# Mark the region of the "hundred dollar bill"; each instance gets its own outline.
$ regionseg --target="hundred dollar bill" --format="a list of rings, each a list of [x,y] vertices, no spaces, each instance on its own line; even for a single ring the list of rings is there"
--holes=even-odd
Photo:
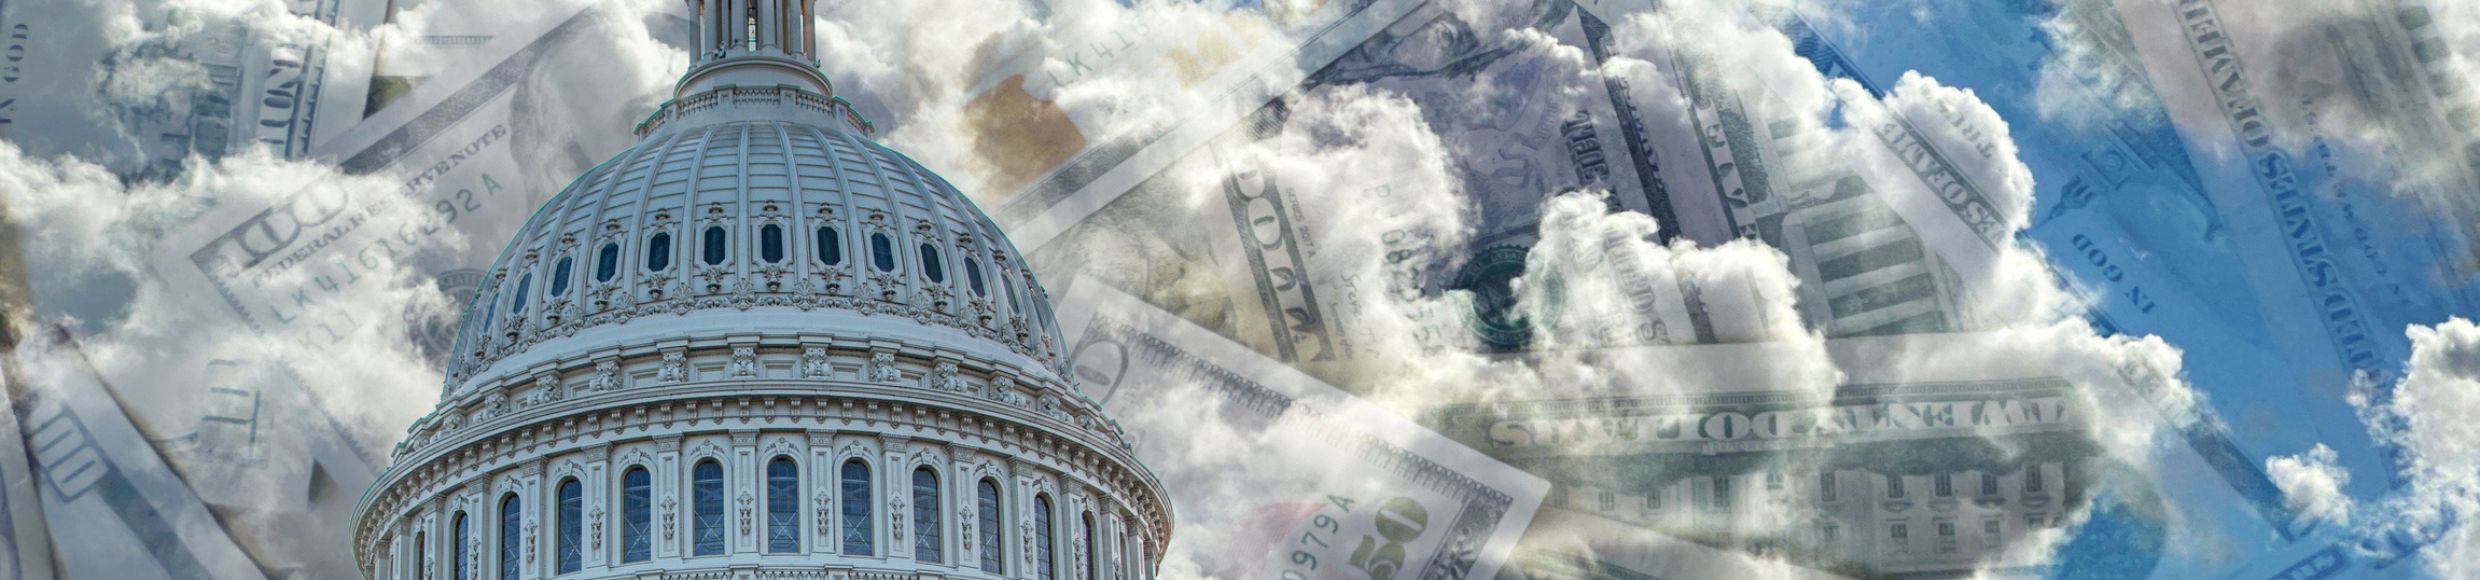
[[[27,400],[17,377],[0,371],[0,386],[5,386],[8,397],[0,402],[6,408],[0,408],[0,543],[0,578],[12,580],[58,577],[40,493],[41,477],[34,470],[19,430],[17,409]],[[14,339],[8,339],[2,346],[13,350]]]
[[[604,97],[587,104],[562,92],[582,86],[612,26],[635,25],[577,1],[538,23],[519,23],[488,48],[480,66],[437,77],[308,155],[353,175],[400,180],[397,191],[358,190],[339,183],[312,183],[267,205],[219,202],[154,243],[154,274],[204,316],[297,346],[287,357],[316,357],[330,350],[331,337],[371,324],[365,317],[398,317],[411,313],[346,311],[319,306],[379,275],[363,269],[385,265],[410,269],[460,302],[471,296],[492,244],[513,232],[529,212],[597,156],[626,144],[627,112],[652,104]],[[343,533],[352,502],[374,474],[381,442],[328,412],[351,385],[306,388],[293,363],[307,359],[215,360],[181,349],[167,349],[115,364],[103,381],[114,398],[142,402],[122,408],[141,437],[135,449],[158,454],[161,463],[121,465],[126,473],[170,469],[147,477],[190,485],[185,491],[219,514],[243,554],[257,569],[323,578],[354,575],[349,553],[324,542]],[[411,341],[436,356],[444,354],[454,320],[430,320]],[[51,519],[54,537],[76,537],[111,519]],[[573,127],[618,127],[609,133],[580,132]]]
[[[2135,464],[2106,453],[2096,438],[2115,428],[2169,433],[2169,419],[2141,404],[2113,409],[2090,402],[2159,398],[2137,374],[2123,384],[2077,385],[2050,374],[2035,353],[2013,351],[1993,334],[1953,333],[1829,339],[1825,350],[1848,378],[1829,393],[1754,380],[1784,354],[1764,344],[1645,347],[1616,354],[1661,374],[1622,376],[1615,394],[1529,393],[1526,400],[1446,403],[1419,414],[1422,423],[1503,461],[1554,482],[1545,505],[1720,549],[1760,554],[1811,570],[1852,576],[2053,573],[2053,577],[2166,578],[2220,570],[2171,559],[2170,537],[2256,542],[2264,524],[2234,530],[2207,523],[2254,515],[2228,487],[2154,478],[2205,469],[2207,458],[2175,446]],[[2065,536],[2053,559],[2022,548]]]
[[[1539,580],[1584,578],[1618,580],[1684,580],[1714,578],[1829,579],[1844,577],[1734,550],[1717,548],[1664,535],[1583,512],[1548,507],[1539,513],[1514,557],[1498,576],[1502,580]]]
[[[2090,201],[2098,188],[2128,191],[2119,198],[2145,204],[2128,210],[2136,221],[2176,221],[2181,227],[2130,237],[2117,223],[2088,221],[2089,212],[2050,212],[2033,233],[2067,264],[2055,267],[2104,287],[2103,307],[2083,314],[2102,333],[2158,334],[2207,357],[2190,357],[2187,369],[2209,391],[2233,389],[2215,402],[2242,404],[2251,416],[2274,400],[2295,409],[2299,398],[2261,396],[2259,385],[2297,380],[2281,371],[2283,363],[2250,343],[2261,332],[2220,323],[2250,317],[2231,312],[2246,299],[2201,301],[2186,288],[2212,288],[2211,277],[2235,259],[2224,253],[2142,251],[2144,243],[2211,244],[2225,237],[2207,199],[2175,134],[2165,125],[2140,74],[2131,79],[2113,46],[2073,56],[2100,90],[2051,94],[2050,101],[2080,99],[2121,112],[2077,125],[2044,123],[2032,97],[2018,89],[2036,84],[2019,78],[2052,57],[2052,44],[2035,41],[2048,32],[2106,40],[2123,37],[2114,14],[2096,20],[2088,3],[2068,2],[2045,31],[2038,15],[2013,13],[2032,4],[1977,5],[1936,12],[1940,28],[1956,35],[1892,35],[1865,43],[1871,52],[1846,54],[1829,35],[1807,25],[1804,15],[1785,11],[1767,14],[1792,41],[1797,52],[1829,77],[1854,81],[1876,98],[1887,95],[1884,86],[1872,81],[1919,69],[1948,83],[1972,88],[2010,121],[2018,156],[2034,170],[2043,198],[2059,209]],[[1993,201],[1961,164],[1990,161],[1998,147],[1985,135],[1955,121],[1956,111],[1899,112],[1868,106],[1854,114],[1918,182],[1894,185],[1884,194],[1910,210],[1878,209],[1880,224],[1947,231],[1943,242],[1924,242],[1938,258],[1984,263],[2012,240],[1965,217]],[[2215,474],[2259,512],[2252,520],[2284,527],[2292,516],[2254,458],[2219,420],[2204,420],[2177,425],[2188,446]],[[1861,19],[1882,27],[1917,27],[1917,20],[1902,10],[1865,5],[1831,17]],[[2242,433],[2251,441],[2297,439],[2301,431],[2286,422]],[[1808,293],[1803,308],[1834,307],[1863,296]],[[1785,249],[1811,289],[1824,290],[1812,277],[1796,241]]]
[[[297,158],[308,153],[320,137],[359,120],[360,95],[330,93],[329,44],[337,35],[306,33],[308,23],[346,31],[377,24],[388,3],[381,0],[289,0],[279,3],[289,16],[306,22],[273,23],[258,15],[197,10],[167,11],[137,15],[150,34],[127,44],[105,42],[129,34],[112,30],[125,15],[77,1],[17,0],[6,4],[7,51],[0,80],[0,134],[39,155],[73,153],[106,164],[127,177],[162,178],[174,176],[191,156],[212,160],[259,145],[282,157]],[[100,103],[107,120],[91,116]]]
[[[1689,107],[1673,122],[1645,118],[1632,106],[1615,107],[1625,117],[1620,123],[1650,137],[1641,139],[1640,154],[1669,169],[1670,211],[1656,214],[1667,228],[1703,244],[1719,244],[1735,238],[1757,239],[1785,253],[1800,280],[1798,308],[1805,324],[1830,336],[1953,331],[1981,326],[1964,284],[1973,270],[1935,247],[1939,242],[1902,218],[1897,197],[1883,191],[1902,184],[1875,183],[1848,169],[1849,161],[1816,149],[1817,140],[1794,130],[1805,125],[1764,116],[1784,108],[1770,105],[1770,93],[1741,94],[1715,81],[1709,55],[1660,53],[1625,55],[1654,59]],[[1607,23],[1652,7],[1611,2],[1581,3],[1588,30],[1608,31]],[[1601,60],[1613,59],[1609,40],[1598,37],[1588,46]],[[1625,86],[1612,89],[1614,99],[1628,98]]]
[[[33,383],[13,392],[24,443],[40,476],[38,483],[50,541],[60,557],[60,578],[263,579],[266,575],[179,472],[157,453],[122,403],[104,383],[64,331],[54,330],[45,338],[20,341],[8,355],[11,383]]]
[[[1171,486],[1184,527],[1178,537],[1208,577],[1342,577],[1489,578],[1497,573],[1543,500],[1546,483],[1095,280],[1079,279],[1059,309],[1080,389],[1125,423],[1141,457]]]
[[[983,76],[965,115],[979,124],[977,152],[1003,170],[998,186],[1013,193],[995,203],[993,213],[1020,247],[1039,248],[1262,106],[1304,80],[1307,72],[1324,68],[1424,2],[1417,0],[1323,2],[1301,9],[1269,9],[1266,22],[1243,16],[1232,30],[1189,38],[1148,36],[1145,23],[1134,23],[1109,41],[1076,44],[1087,48],[1065,55],[1025,54]],[[1209,105],[1179,124],[1145,135],[1103,137],[1086,133],[1098,120],[1077,118],[1048,100],[1053,91],[1070,85],[1105,67],[1158,71],[1179,78],[1188,91],[1208,97]],[[1044,58],[1058,58],[1069,66],[1064,75],[1040,69]]]
[[[1413,312],[1422,339],[1433,344],[1476,344],[1492,350],[1526,350],[1536,324],[1597,328],[1579,332],[1614,345],[1667,344],[1761,339],[1762,324],[1741,288],[1706,288],[1685,277],[1635,268],[1644,262],[1621,254],[1591,261],[1597,269],[1564,274],[1613,279],[1629,298],[1623,312],[1533,321],[1511,314],[1512,280],[1524,273],[1532,245],[1541,238],[1543,203],[1552,196],[1583,190],[1603,191],[1609,209],[1665,216],[1672,206],[1660,169],[1644,151],[1647,138],[1621,83],[1593,81],[1569,87],[1585,74],[1558,52],[1531,45],[1532,38],[1479,28],[1445,5],[1424,4],[1395,21],[1285,95],[1114,198],[1035,252],[1037,266],[1069,265],[1314,374],[1336,381],[1373,356],[1383,322],[1369,320],[1368,301],[1403,291],[1435,296],[1447,290],[1467,290],[1474,298]],[[1459,154],[1449,165],[1472,206],[1472,232],[1456,269],[1431,269],[1389,261],[1390,280],[1363,279],[1366,262],[1395,258],[1327,252],[1323,233],[1352,226],[1353,216],[1307,210],[1337,196],[1418,199],[1387,184],[1353,191],[1321,190],[1305,184],[1322,182],[1254,162],[1254,149],[1304,146],[1279,139],[1294,103],[1359,89],[1401,96],[1419,106],[1428,125]],[[1607,45],[1608,28],[1567,0],[1544,0],[1527,4],[1521,25],[1570,46]],[[1424,244],[1418,232],[1387,233],[1387,244]],[[1190,190],[1199,174],[1213,178],[1205,193]],[[1635,252],[1635,240],[1614,240],[1617,252]],[[1545,300],[1562,301],[1556,283]],[[1162,229],[1168,222],[1199,226]],[[1477,88],[1476,77],[1495,84]]]
[[[2371,175],[2357,166],[2386,155],[2331,143],[2332,133],[2361,130],[2319,126],[2314,115],[2321,100],[2396,99],[2420,78],[2357,68],[2412,70],[2393,9],[2369,26],[2334,25],[2315,40],[2252,37],[2224,26],[2228,18],[2257,17],[2264,8],[2224,2],[2182,1],[2169,4],[2120,4],[2147,70],[2158,82],[2180,88],[2163,93],[2176,104],[2168,108],[2195,150],[2230,152],[2205,165],[2207,190],[2222,201],[2237,240],[2255,251],[2243,253],[2241,262],[2261,313],[2298,374],[2316,383],[2341,384],[2361,375],[2376,385],[2394,384],[2392,363],[2408,353],[2402,327],[2480,308],[2480,279],[2465,270],[2464,224],[2449,223],[2464,216],[2389,197],[2387,175]],[[2422,123],[2428,108],[2400,102],[2403,122]],[[2282,78],[2270,78],[2258,64],[2281,57]],[[2409,142],[2390,143],[2395,148],[2428,148],[2416,132],[2404,132]],[[2381,385],[2376,394],[2380,402],[2390,393]]]

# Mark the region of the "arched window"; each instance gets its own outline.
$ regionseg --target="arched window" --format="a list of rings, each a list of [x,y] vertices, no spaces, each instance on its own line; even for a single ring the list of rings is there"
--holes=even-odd
[[[635,562],[649,559],[651,555],[651,531],[652,512],[650,475],[645,467],[633,466],[624,472],[622,479],[622,562]]]
[[[556,491],[558,504],[556,525],[557,573],[568,573],[580,571],[582,562],[582,525],[583,503],[581,482],[574,478],[566,478],[559,484]]]
[[[694,555],[718,555],[723,553],[724,546],[723,529],[723,478],[721,464],[712,458],[696,463],[692,474]]]
[[[1129,563],[1129,559],[1123,557],[1134,553],[1134,546],[1129,537],[1128,519],[1124,513],[1112,516],[1111,521],[1112,525],[1110,529],[1114,531],[1116,543],[1114,547],[1114,553],[1124,556],[1120,559],[1124,564],[1113,573],[1115,578],[1124,578],[1128,576],[1128,569],[1125,563]]]
[[[523,314],[526,305],[530,286],[531,273],[521,276],[517,284],[510,307],[511,315]]]
[[[466,514],[460,510],[452,517],[452,541],[451,552],[453,556],[452,567],[454,580],[472,580],[471,557],[469,549],[470,534]]]
[[[797,465],[792,458],[779,456],[769,462],[766,481],[768,553],[784,553],[797,552],[799,548],[798,514],[798,476]]]
[[[597,262],[597,270],[595,276],[597,282],[608,282],[616,276],[616,269],[619,256],[619,246],[616,242],[605,244],[598,253]]]
[[[938,563],[943,561],[943,530],[941,526],[941,509],[938,476],[927,467],[919,467],[912,473],[914,552],[918,561]]]
[[[817,256],[823,264],[830,266],[839,265],[842,261],[840,232],[835,228],[827,226],[822,226],[817,229],[816,236],[816,248]]]
[[[1056,562],[1056,548],[1053,535],[1053,519],[1051,502],[1047,495],[1037,495],[1035,499],[1034,523],[1036,567],[1035,576],[1036,580],[1053,580]]]
[[[553,297],[563,297],[569,286],[572,270],[573,258],[564,255],[555,265],[549,295]]]
[[[761,227],[760,234],[761,257],[767,263],[780,263],[784,257],[784,249],[783,230],[781,226],[774,224],[768,224]]]
[[[843,463],[841,476],[843,553],[849,555],[874,555],[870,470],[867,465],[856,459]]]
[[[482,339],[487,340],[495,320],[496,310],[496,292],[484,297],[480,308],[485,316],[479,328]]]
[[[1023,313],[1014,284],[1008,278],[1006,270],[1002,267],[999,285],[1002,289],[1009,303],[1010,312],[1019,314]]]
[[[1080,515],[1080,523],[1085,547],[1086,561],[1088,568],[1086,578],[1092,580],[1100,580],[1102,576],[1101,566],[1102,554],[1095,524],[1095,518],[1091,512],[1087,512]]]
[[[504,580],[517,580],[520,575],[522,556],[519,550],[523,532],[521,528],[521,503],[516,493],[505,494],[500,504],[499,557],[499,579]]]
[[[1000,490],[995,480],[985,478],[978,483],[978,524],[976,528],[982,569],[993,574],[1003,574],[1004,561],[1001,555],[1002,538]]]
[[[966,267],[966,275],[968,286],[976,297],[987,297],[987,291],[981,267],[978,261],[968,257],[965,261]]]
[[[874,265],[877,269],[883,272],[895,272],[897,264],[892,247],[892,240],[882,233],[872,233],[870,237],[872,257]]]
[[[720,265],[727,256],[727,236],[723,227],[713,226],[706,229],[703,234],[703,240],[701,244],[702,260],[706,265]]]
[[[420,580],[430,580],[432,558],[426,547],[426,534],[422,532],[416,532],[414,543],[414,556],[412,560],[415,567],[415,579]]]
[[[660,232],[653,235],[649,240],[647,250],[646,269],[651,272],[660,272],[668,269],[671,258],[671,237],[668,232]]]
[[[919,246],[919,251],[922,262],[922,271],[931,283],[944,283],[944,266],[937,248],[931,244],[925,243]]]

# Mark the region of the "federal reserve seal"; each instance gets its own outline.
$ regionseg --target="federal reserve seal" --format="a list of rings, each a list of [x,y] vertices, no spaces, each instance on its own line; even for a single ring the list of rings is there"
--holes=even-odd
[[[1534,322],[1513,311],[1516,301],[1512,281],[1524,274],[1529,248],[1512,245],[1498,245],[1477,252],[1459,271],[1449,288],[1468,291],[1473,295],[1472,306],[1461,314],[1464,324],[1485,346],[1498,351],[1520,351],[1529,344]],[[1542,294],[1550,307],[1534,311],[1552,313],[1539,323],[1554,326],[1558,306],[1563,300],[1563,291],[1558,277],[1550,276],[1542,280]]]

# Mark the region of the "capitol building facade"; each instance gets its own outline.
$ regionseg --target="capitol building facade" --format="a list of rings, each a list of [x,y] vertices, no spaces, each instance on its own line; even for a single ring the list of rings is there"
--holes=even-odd
[[[871,129],[817,70],[810,0],[691,0],[698,51],[672,98],[638,128],[639,143],[578,178],[533,216],[494,264],[465,315],[438,409],[415,423],[357,509],[352,544],[364,576],[383,579],[686,578],[917,578],[1150,579],[1171,533],[1172,511],[1162,484],[1135,459],[1123,431],[1068,382],[1062,342],[1045,294],[1001,231],[948,182],[870,138]]]

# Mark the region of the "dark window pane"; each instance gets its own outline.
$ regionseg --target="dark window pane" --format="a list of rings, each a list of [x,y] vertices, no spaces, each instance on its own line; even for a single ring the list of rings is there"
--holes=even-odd
[[[872,233],[870,239],[873,263],[878,270],[885,272],[894,272],[897,264],[892,249],[892,241],[886,235],[879,233]]]
[[[694,555],[718,555],[723,553],[723,483],[722,470],[719,462],[710,459],[696,464],[692,474]]]
[[[767,519],[768,553],[784,553],[797,552],[799,548],[798,515],[798,474],[796,462],[789,457],[779,457],[770,461],[767,472]]]
[[[483,321],[479,327],[482,338],[487,339],[492,329],[497,311],[496,304],[496,292],[482,299],[481,308],[484,315]]]
[[[1003,574],[1003,560],[1001,556],[1001,514],[1000,491],[994,480],[984,479],[978,484],[979,500],[978,524],[976,528],[982,570],[996,574]]]
[[[499,555],[499,579],[504,580],[518,580],[521,571],[522,555],[519,550],[523,534],[521,526],[522,516],[521,502],[516,494],[509,494],[504,496],[500,506]]]
[[[671,259],[671,236],[666,232],[655,234],[648,242],[646,269],[650,271],[659,272],[667,270]]]
[[[1037,495],[1035,499],[1034,532],[1036,562],[1035,579],[1040,580],[1052,580],[1054,576],[1054,568],[1056,560],[1055,545],[1053,535],[1052,507],[1049,498],[1045,495]]]
[[[1002,269],[999,284],[1008,301],[1010,310],[1013,313],[1022,314],[1023,310],[1013,283],[1006,275],[1006,270]]]
[[[557,543],[558,573],[578,572],[582,563],[582,486],[578,480],[571,478],[563,481],[557,489],[558,499]]]
[[[703,263],[710,265],[717,265],[723,262],[727,254],[726,250],[727,236],[725,230],[720,226],[708,228],[703,234],[704,238],[701,245]]]
[[[468,549],[470,536],[466,514],[458,511],[452,518],[452,535],[453,543],[451,549],[453,557],[451,564],[454,580],[472,580],[471,558]]]
[[[979,262],[972,258],[965,259],[968,287],[976,297],[988,297],[984,278]]]
[[[1096,580],[1102,579],[1101,566],[1101,554],[1099,540],[1093,516],[1090,512],[1081,515],[1081,529],[1085,542],[1085,551],[1088,568],[1086,578]]]
[[[516,287],[509,311],[514,315],[523,313],[527,302],[530,286],[531,273],[521,276]]]
[[[761,256],[764,261],[770,263],[780,263],[784,256],[784,245],[782,228],[778,225],[772,224],[763,225],[760,232]]]
[[[650,500],[650,475],[644,467],[633,467],[624,473],[622,485],[623,502],[622,507],[622,561],[627,562],[643,561],[651,557],[651,538],[652,504]]]
[[[853,459],[842,466],[842,524],[843,552],[848,555],[874,555],[873,538],[871,485],[868,465]]]
[[[423,533],[417,532],[414,541],[414,557],[415,577],[419,580],[426,580],[430,579],[431,558],[426,546],[426,539]]]
[[[833,227],[819,227],[816,234],[817,255],[823,264],[831,266],[840,264],[842,260],[840,232]]]
[[[933,283],[944,283],[944,266],[938,251],[933,245],[925,243],[919,246],[920,256],[922,262],[923,274]]]
[[[943,535],[939,489],[937,476],[927,468],[917,468],[913,474],[913,508],[914,550],[917,561],[934,562],[943,562]]]
[[[555,265],[551,286],[550,295],[554,297],[563,296],[569,287],[572,270],[572,258],[563,256]]]
[[[597,271],[594,278],[598,282],[609,282],[616,274],[616,267],[619,255],[619,246],[615,243],[606,243],[598,253],[597,262]]]

